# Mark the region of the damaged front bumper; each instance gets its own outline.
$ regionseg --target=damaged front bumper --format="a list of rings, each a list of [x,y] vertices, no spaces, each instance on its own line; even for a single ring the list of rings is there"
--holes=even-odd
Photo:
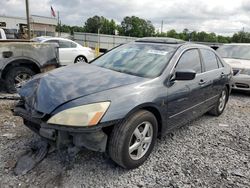
[[[31,117],[30,113],[29,113],[23,108],[18,106],[14,108],[13,114],[16,116],[21,116],[23,119],[25,125],[34,132],[35,132],[42,137],[48,140],[51,144],[55,144],[57,148],[61,148],[71,146],[73,145],[79,148],[85,147],[86,148],[94,151],[105,152],[107,143],[108,136],[103,130],[104,126],[105,127],[111,126],[119,122],[118,121],[114,121],[97,125],[92,127],[72,127],[57,125],[52,125],[47,123],[41,118]]]

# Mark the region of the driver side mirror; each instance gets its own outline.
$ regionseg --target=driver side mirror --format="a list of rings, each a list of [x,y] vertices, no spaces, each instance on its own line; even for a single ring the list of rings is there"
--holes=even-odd
[[[189,69],[185,70],[179,70],[175,72],[175,75],[173,79],[176,80],[183,80],[181,81],[186,80],[192,80],[194,79],[196,75],[196,71]]]

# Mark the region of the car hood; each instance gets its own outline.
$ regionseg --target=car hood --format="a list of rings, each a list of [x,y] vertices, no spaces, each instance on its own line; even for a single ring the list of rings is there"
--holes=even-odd
[[[239,59],[227,58],[223,58],[224,61],[229,64],[232,68],[243,69],[250,69],[250,60]]]
[[[60,68],[45,74],[36,76],[30,81],[22,87],[19,93],[21,97],[25,102],[25,106],[31,111],[36,111],[44,113],[49,114],[55,110],[59,106],[72,100],[92,94],[107,90],[126,85],[132,84],[143,81],[148,79],[114,71],[89,64],[76,64],[74,65]]]

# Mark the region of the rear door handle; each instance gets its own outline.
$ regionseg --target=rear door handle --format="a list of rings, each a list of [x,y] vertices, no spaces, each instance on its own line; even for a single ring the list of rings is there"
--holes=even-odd
[[[223,71],[221,74],[221,77],[225,77],[225,73]]]
[[[203,85],[206,84],[206,81],[202,80],[200,80],[199,85]]]

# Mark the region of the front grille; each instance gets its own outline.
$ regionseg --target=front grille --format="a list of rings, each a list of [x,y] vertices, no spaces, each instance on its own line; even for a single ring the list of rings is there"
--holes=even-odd
[[[236,87],[241,88],[249,88],[250,86],[248,84],[240,83],[235,83]]]
[[[238,74],[240,71],[239,69],[233,69],[233,74],[234,76]]]

